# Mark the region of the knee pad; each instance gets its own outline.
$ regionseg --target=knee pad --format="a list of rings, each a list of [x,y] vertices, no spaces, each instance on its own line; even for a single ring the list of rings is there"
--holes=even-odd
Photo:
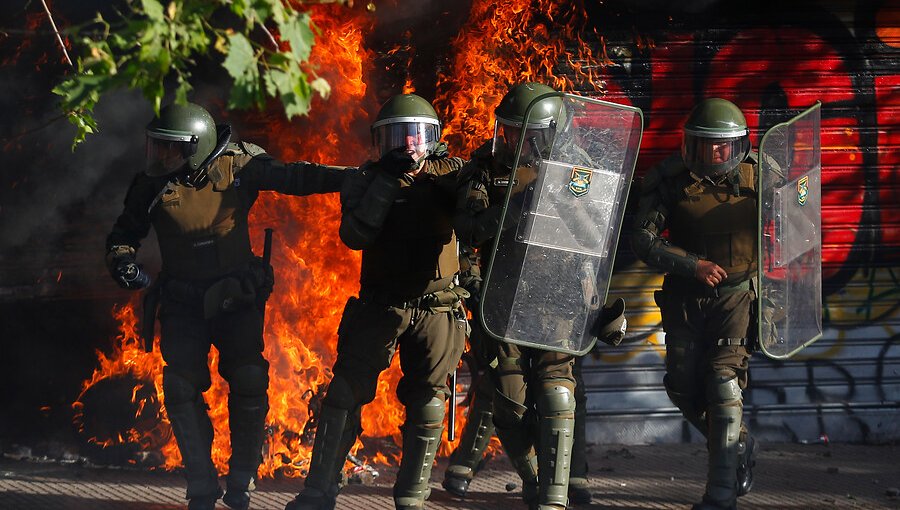
[[[324,403],[335,408],[345,410],[352,410],[359,404],[366,403],[358,401],[352,385],[347,379],[339,374],[335,374],[328,386],[325,398]]]
[[[537,396],[537,408],[541,417],[574,417],[574,413],[576,406],[573,389],[560,384],[548,384],[541,387]]]
[[[243,365],[231,371],[228,380],[231,393],[246,396],[260,396],[266,394],[269,382],[268,372],[267,367],[253,364],[251,365]]]
[[[709,404],[717,405],[721,406],[726,405],[740,405],[742,398],[742,391],[740,387],[736,376],[727,374],[715,374],[707,379],[706,395]]]
[[[197,401],[201,396],[201,392],[195,383],[177,372],[165,367],[163,371],[163,388],[165,404],[168,406],[174,406],[180,404]]]
[[[524,421],[526,413],[528,409],[523,405],[506,397],[503,393],[496,391],[494,395],[493,408],[493,422],[497,427],[507,429],[515,427]]]
[[[695,385],[689,387],[673,384],[673,379],[668,373],[663,378],[664,387],[671,401],[681,409],[682,405],[691,407],[702,406],[705,399],[705,395],[703,395],[700,388]]]
[[[413,406],[406,407],[406,422],[410,424],[432,428],[440,427],[443,423],[445,411],[445,400],[435,396],[423,405]]]

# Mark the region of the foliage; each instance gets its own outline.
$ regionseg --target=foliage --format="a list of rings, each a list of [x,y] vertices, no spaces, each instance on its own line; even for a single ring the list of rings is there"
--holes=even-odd
[[[230,108],[263,107],[267,96],[279,98],[288,118],[308,113],[313,91],[326,98],[331,88],[323,78],[307,75],[311,70],[306,65],[317,30],[306,13],[296,10],[284,0],[172,0],[126,0],[114,21],[107,20],[99,12],[89,24],[70,30],[74,44],[81,53],[76,62],[76,71],[55,87],[53,91],[62,97],[61,107],[77,130],[72,149],[99,128],[91,112],[104,93],[123,87],[140,89],[158,114],[167,86],[174,87],[174,101],[184,104],[191,89],[191,70],[198,60],[223,55],[222,65],[233,80],[228,103]]]

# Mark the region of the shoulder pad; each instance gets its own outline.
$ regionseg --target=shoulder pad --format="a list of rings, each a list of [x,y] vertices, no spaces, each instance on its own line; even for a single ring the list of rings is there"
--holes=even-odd
[[[757,151],[751,150],[748,154],[744,161],[745,162],[755,165],[758,164],[759,160],[759,155]]]
[[[660,173],[661,177],[668,178],[674,177],[688,170],[684,163],[680,153],[675,153],[668,157],[658,164],[656,166]]]
[[[269,155],[268,155],[264,149],[259,146],[249,142],[243,141],[239,141],[238,144],[243,152],[253,158],[274,159]]]
[[[684,165],[680,154],[673,154],[651,168],[644,176],[641,182],[641,193],[644,194],[652,191],[658,187],[663,181],[677,176],[686,171],[686,167]]]
[[[234,142],[228,143],[224,152],[225,154],[232,155],[238,154],[243,152],[239,144]]]

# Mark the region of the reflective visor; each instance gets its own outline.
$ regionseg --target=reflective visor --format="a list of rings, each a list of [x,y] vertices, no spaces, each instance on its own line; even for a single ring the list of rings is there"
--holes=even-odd
[[[161,139],[148,135],[146,139],[146,167],[145,174],[152,176],[162,176],[170,174],[179,169],[187,163],[187,159],[195,153],[197,149],[197,145],[196,141],[178,141]]]
[[[749,151],[749,136],[744,136],[729,138],[710,138],[697,136],[693,134],[685,133],[682,151],[683,160],[686,166],[695,173],[701,176],[715,177],[723,175],[737,166],[747,155]]]
[[[415,161],[433,152],[439,137],[439,125],[422,122],[401,122],[377,126],[373,128],[373,143],[381,156],[395,149],[406,148]]]
[[[511,167],[521,132],[521,127],[516,126],[497,121],[495,125],[495,131],[492,150],[494,156],[498,158],[503,165]],[[527,144],[523,146],[520,165],[531,163],[534,159],[536,149],[542,156],[548,151],[551,141],[552,128],[547,127],[540,128],[529,128],[525,130]],[[530,141],[534,139],[534,145]]]

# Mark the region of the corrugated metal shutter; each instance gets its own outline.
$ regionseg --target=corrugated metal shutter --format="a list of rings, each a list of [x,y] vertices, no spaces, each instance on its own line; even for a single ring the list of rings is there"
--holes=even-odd
[[[787,362],[774,362],[757,353],[751,361],[751,387],[745,396],[745,417],[753,430],[772,440],[809,440],[824,434],[841,441],[891,441],[900,438],[900,334],[900,249],[900,155],[900,7],[896,2],[845,4],[842,10],[811,6],[761,15],[759,20],[723,21],[697,27],[674,26],[642,28],[639,14],[634,17],[641,41],[654,41],[639,48],[630,40],[607,39],[607,50],[621,66],[608,68],[606,99],[641,106],[645,115],[645,133],[636,175],[642,176],[650,166],[680,147],[680,127],[692,106],[701,98],[718,96],[732,100],[742,108],[753,130],[752,139],[755,148],[764,130],[796,114],[817,100],[822,100],[823,220],[826,333],[822,340]],[[629,344],[617,348],[601,347],[602,355],[584,363],[589,399],[588,441],[634,443],[697,440],[663,390],[664,337],[651,291],[660,287],[663,278],[636,260],[630,249],[628,231],[622,237],[612,292],[628,301]]]

